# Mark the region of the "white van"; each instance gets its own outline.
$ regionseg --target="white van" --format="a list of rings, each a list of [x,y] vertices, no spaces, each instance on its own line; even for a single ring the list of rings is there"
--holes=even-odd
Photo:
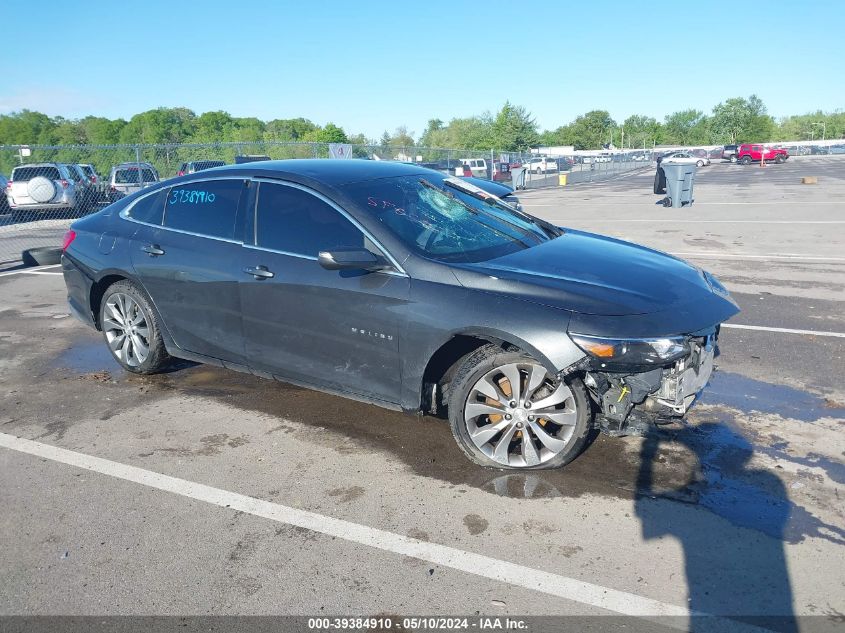
[[[473,177],[488,178],[488,171],[487,164],[485,159],[461,159],[461,165],[455,168],[455,176],[464,176],[464,167],[469,167]]]

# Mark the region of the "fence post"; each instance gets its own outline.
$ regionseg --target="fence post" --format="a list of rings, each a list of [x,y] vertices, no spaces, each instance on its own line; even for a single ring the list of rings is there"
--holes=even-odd
[[[139,189],[143,189],[143,171],[141,167],[140,160],[140,145],[135,145],[136,166],[138,171],[138,175]]]

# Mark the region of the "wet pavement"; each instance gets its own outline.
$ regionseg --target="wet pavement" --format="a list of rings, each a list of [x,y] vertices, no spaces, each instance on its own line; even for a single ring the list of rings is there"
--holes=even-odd
[[[519,473],[481,469],[469,463],[455,444],[445,419],[410,416],[221,368],[178,362],[167,373],[145,377],[125,373],[112,361],[99,335],[67,316],[61,276],[0,277],[0,396],[0,431],[431,542],[443,544],[707,612],[797,614],[834,622],[845,612],[842,565],[845,560],[845,439],[845,393],[841,385],[845,340],[723,329],[718,370],[685,422],[653,430],[646,438],[596,436],[586,451],[564,470]],[[130,611],[157,613],[403,612],[592,613],[600,610],[472,575],[221,510],[3,450],[0,454],[2,533],[11,546],[0,554],[0,584],[19,588],[0,599],[1,613],[112,613]],[[840,327],[842,302],[815,300],[812,314],[787,294],[736,293],[747,323],[810,328],[816,320]]]

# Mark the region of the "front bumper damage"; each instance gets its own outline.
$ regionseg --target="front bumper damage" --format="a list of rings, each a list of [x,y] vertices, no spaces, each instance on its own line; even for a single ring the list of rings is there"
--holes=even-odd
[[[597,408],[596,423],[601,432],[616,436],[644,434],[650,424],[665,424],[684,416],[707,384],[714,369],[714,360],[717,355],[717,339],[715,333],[705,336],[691,337],[689,341],[690,354],[666,366],[626,371],[622,368],[610,371],[591,362],[584,369],[584,383]]]

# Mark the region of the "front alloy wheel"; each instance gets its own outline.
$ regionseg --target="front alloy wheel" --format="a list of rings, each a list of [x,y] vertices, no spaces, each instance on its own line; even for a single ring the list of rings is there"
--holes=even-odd
[[[458,444],[471,459],[483,465],[511,469],[551,468],[570,462],[584,446],[589,428],[589,408],[583,386],[578,382],[564,382],[549,373],[543,365],[519,352],[505,352],[495,346],[486,346],[469,358],[454,380],[449,405],[449,417]]]

